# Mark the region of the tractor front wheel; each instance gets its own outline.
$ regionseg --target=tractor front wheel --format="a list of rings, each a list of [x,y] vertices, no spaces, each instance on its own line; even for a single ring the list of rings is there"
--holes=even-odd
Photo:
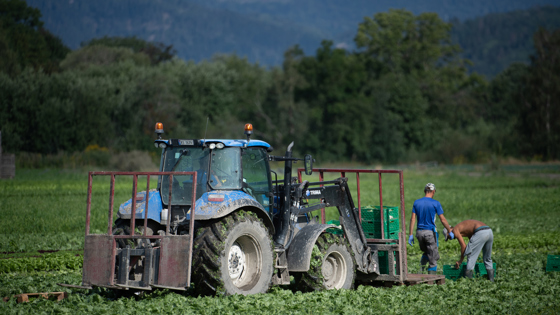
[[[266,292],[270,286],[274,267],[272,240],[265,225],[256,215],[251,212],[240,211],[229,215],[198,230],[194,243],[192,276],[194,284],[194,290],[201,295],[226,295],[241,294],[246,295]]]
[[[295,274],[296,286],[297,290],[304,292],[335,289],[350,289],[353,287],[355,278],[355,263],[346,240],[339,236],[328,233],[324,233],[319,236],[314,247],[310,263],[310,268],[307,272]]]

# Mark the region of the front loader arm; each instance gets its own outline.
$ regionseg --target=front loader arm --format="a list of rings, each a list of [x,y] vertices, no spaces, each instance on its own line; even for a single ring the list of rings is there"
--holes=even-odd
[[[301,200],[298,214],[305,213],[326,207],[337,207],[340,215],[340,221],[345,235],[350,244],[355,256],[358,270],[365,273],[379,273],[377,251],[372,252],[371,248],[367,246],[366,238],[357,212],[347,183],[348,179],[344,177],[332,181],[309,183],[304,182],[301,187]],[[310,199],[320,199],[321,203],[310,206],[307,206],[307,202],[304,202],[303,198]],[[310,186],[318,186],[323,185],[321,187],[307,188]]]

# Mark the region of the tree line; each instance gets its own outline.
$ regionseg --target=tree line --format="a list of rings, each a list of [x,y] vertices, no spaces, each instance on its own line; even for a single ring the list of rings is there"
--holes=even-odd
[[[485,162],[492,158],[511,157],[532,160],[559,159],[560,99],[560,68],[558,56],[560,49],[560,30],[540,29],[534,36],[535,52],[529,65],[514,64],[490,81],[475,73],[468,73],[469,61],[460,57],[461,48],[450,39],[452,24],[444,22],[434,13],[413,14],[405,10],[392,10],[367,17],[358,25],[354,40],[357,48],[353,51],[335,47],[331,41],[323,41],[314,55],[306,55],[296,46],[286,50],[281,67],[266,68],[234,55],[216,55],[211,60],[195,63],[178,59],[172,46],[149,42],[136,38],[103,37],[83,43],[80,49],[70,51],[54,36],[42,28],[39,11],[18,0],[2,0],[0,4],[0,60],[12,55],[10,63],[0,63],[0,125],[2,130],[4,151],[48,154],[82,151],[93,145],[121,152],[136,150],[153,150],[153,130],[156,120],[164,123],[167,138],[243,138],[242,129],[245,123],[252,123],[255,129],[254,137],[267,141],[281,153],[292,140],[298,153],[311,153],[321,161],[383,162],[388,163],[435,160],[447,163]]]

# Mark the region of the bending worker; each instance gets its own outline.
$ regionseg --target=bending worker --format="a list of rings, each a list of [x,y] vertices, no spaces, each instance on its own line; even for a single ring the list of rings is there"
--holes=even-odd
[[[436,274],[437,268],[437,262],[440,258],[438,250],[438,237],[435,222],[436,215],[438,215],[442,223],[447,230],[451,230],[449,225],[443,214],[443,210],[439,201],[433,199],[436,189],[434,184],[428,183],[424,189],[425,197],[415,201],[413,206],[409,229],[409,243],[412,247],[414,243],[413,231],[413,227],[415,223],[416,217],[418,217],[418,222],[416,234],[420,248],[423,253],[420,261],[422,273],[425,271],[426,265],[429,261],[428,274]],[[454,234],[450,232],[450,237]]]
[[[477,259],[481,251],[483,252],[483,259],[487,272],[489,280],[494,282],[494,271],[491,257],[493,241],[493,233],[490,227],[480,221],[474,220],[465,220],[453,227],[448,234],[445,228],[443,232],[446,240],[456,237],[461,247],[461,253],[460,260],[456,262],[455,267],[458,269],[462,262],[465,256],[468,256],[466,269],[465,272],[465,277],[469,278],[473,278],[473,271]],[[469,242],[466,246],[463,237],[469,238]]]

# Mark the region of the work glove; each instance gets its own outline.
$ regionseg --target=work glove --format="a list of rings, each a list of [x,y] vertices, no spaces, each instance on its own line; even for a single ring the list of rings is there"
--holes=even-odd
[[[449,237],[452,241],[455,237],[454,235],[453,232],[450,231],[449,233]]]
[[[409,239],[408,241],[409,245],[413,246],[414,244],[414,238],[412,234],[411,236],[410,234]]]

